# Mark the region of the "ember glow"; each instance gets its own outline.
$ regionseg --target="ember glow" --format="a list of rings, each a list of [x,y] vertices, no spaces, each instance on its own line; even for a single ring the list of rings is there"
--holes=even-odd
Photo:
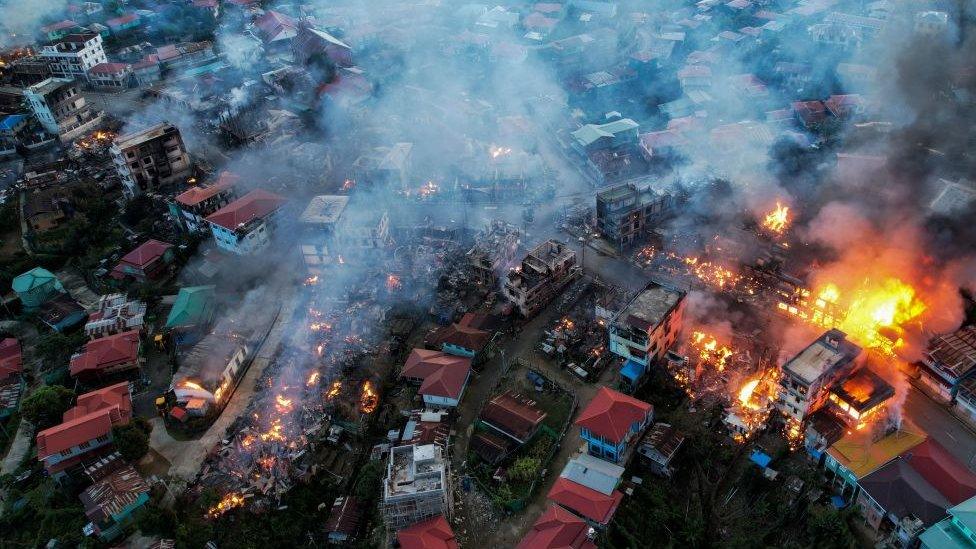
[[[275,401],[275,407],[278,412],[284,414],[290,412],[293,408],[294,403],[293,399],[287,398],[282,395],[277,395]]]
[[[313,286],[317,284],[319,280],[319,276],[318,275],[314,275],[314,276],[307,277],[303,283],[307,286]]]
[[[347,191],[352,190],[355,186],[355,181],[351,179],[346,179],[341,187],[342,192],[343,191]]]
[[[789,226],[790,222],[790,208],[777,201],[776,207],[763,218],[762,227],[766,230],[777,235],[783,234]]]
[[[317,371],[311,373],[306,381],[306,386],[311,387],[317,384],[321,374]]]
[[[388,274],[386,281],[386,286],[389,291],[394,291],[398,290],[402,287],[402,283],[399,275],[393,274]]]
[[[378,401],[378,395],[372,382],[366,379],[363,384],[360,399],[360,411],[365,414],[370,414],[377,409]]]
[[[853,341],[866,348],[874,350],[886,356],[894,356],[905,343],[903,338],[907,325],[918,321],[927,308],[913,286],[896,277],[889,277],[876,281],[865,277],[857,286],[842,291],[837,283],[826,283],[814,292],[804,291],[806,295],[815,294],[815,299],[800,299],[796,305],[780,303],[778,308],[804,321],[825,328],[837,328],[845,332]]]
[[[180,385],[182,388],[198,390],[205,390],[202,386],[195,382],[185,380],[180,383]]]
[[[242,507],[245,502],[244,496],[241,494],[232,492],[226,495],[213,507],[208,510],[207,515],[208,518],[212,519],[216,518],[230,510],[235,508]]]
[[[721,289],[733,286],[739,282],[742,277],[725,267],[701,259],[697,257],[685,257],[681,259],[687,267],[689,272],[705,284]]]
[[[332,400],[340,394],[342,386],[342,381],[336,380],[331,383],[329,388],[325,396],[326,400]]]
[[[496,159],[500,157],[511,153],[512,149],[508,147],[492,146],[489,149],[492,159]]]
[[[423,198],[427,198],[435,194],[439,191],[439,186],[432,181],[428,181],[418,190],[418,194]]]
[[[690,345],[695,352],[700,363],[714,367],[719,372],[724,370],[733,354],[732,348],[727,345],[719,343],[716,337],[701,331],[694,331],[691,336]]]

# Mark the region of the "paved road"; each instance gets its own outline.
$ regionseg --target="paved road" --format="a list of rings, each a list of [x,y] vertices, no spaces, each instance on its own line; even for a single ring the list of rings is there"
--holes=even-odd
[[[33,428],[27,420],[22,420],[19,425],[18,429],[0,468],[0,474],[12,474],[27,454],[30,449],[32,440]]]
[[[951,415],[943,404],[937,402],[912,386],[907,396],[904,406],[905,417],[926,432],[930,437],[943,446],[955,457],[961,462],[966,464],[971,470],[976,471],[976,434],[966,425]]]

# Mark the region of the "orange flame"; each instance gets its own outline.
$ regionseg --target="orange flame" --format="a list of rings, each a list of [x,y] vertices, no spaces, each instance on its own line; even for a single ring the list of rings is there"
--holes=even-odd
[[[245,504],[245,500],[242,494],[236,493],[229,493],[222,498],[216,505],[208,510],[207,515],[208,518],[213,519],[234,508],[241,507]]]
[[[790,208],[777,201],[775,208],[765,216],[762,222],[762,226],[767,230],[778,235],[784,233],[788,227],[790,222]]]
[[[367,379],[363,384],[360,399],[360,409],[362,413],[369,414],[376,410],[378,403],[378,395],[372,383]]]

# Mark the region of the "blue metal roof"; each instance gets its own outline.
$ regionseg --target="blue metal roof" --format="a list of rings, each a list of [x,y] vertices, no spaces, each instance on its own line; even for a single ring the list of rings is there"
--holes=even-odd
[[[645,366],[632,360],[627,360],[621,368],[620,375],[632,381],[638,380],[644,374]]]
[[[11,130],[18,124],[26,118],[26,115],[17,114],[13,114],[5,117],[0,121],[0,130]]]
[[[766,468],[772,460],[772,457],[758,450],[754,450],[750,458],[751,462],[752,461],[762,468]]]

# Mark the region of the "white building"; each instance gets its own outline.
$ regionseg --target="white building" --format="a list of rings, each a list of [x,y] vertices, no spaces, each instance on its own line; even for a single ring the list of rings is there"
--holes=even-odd
[[[787,362],[783,367],[783,373],[780,383],[783,388],[775,407],[786,416],[801,421],[824,405],[827,401],[830,387],[837,381],[845,377],[858,367],[864,358],[861,348],[846,339],[846,333],[832,328]]]
[[[383,485],[383,498],[380,504],[380,510],[384,517],[384,522],[389,530],[399,530],[421,521],[441,515],[449,516],[450,509],[447,491],[448,471],[442,448],[436,444],[403,446],[391,448],[386,475]]]
[[[617,315],[609,326],[609,351],[626,360],[620,375],[633,386],[637,385],[652,363],[662,359],[667,351],[674,345],[681,330],[685,305],[685,293],[651,282],[629,303]]]
[[[279,214],[286,202],[285,198],[262,189],[256,189],[218,210],[206,218],[218,248],[240,255],[248,255],[264,249],[270,242]]]
[[[177,402],[184,405],[194,399],[204,400],[208,406],[218,404],[227,396],[239,377],[250,352],[250,347],[246,339],[235,334],[212,333],[202,339],[184,356],[180,360],[180,365],[173,377],[172,386]]]
[[[336,254],[335,247],[337,230],[343,219],[343,214],[349,202],[349,197],[341,195],[322,195],[313,197],[299,219],[301,226],[301,233],[299,241],[299,247],[305,267],[311,275],[321,274],[322,269],[333,261],[332,256]]]
[[[63,141],[69,141],[95,129],[102,119],[102,113],[87,105],[85,97],[81,94],[75,81],[62,78],[49,78],[23,89],[23,94],[28,106],[34,115],[47,132],[58,137]]]
[[[75,78],[87,80],[89,70],[96,65],[108,62],[103,47],[102,37],[98,34],[92,33],[81,33],[68,35],[44,47],[40,53],[41,58],[47,62],[52,75],[56,77]]]
[[[127,89],[132,79],[132,69],[131,65],[124,63],[109,63],[100,63],[90,68],[88,74],[89,82],[92,87],[104,89]]]

